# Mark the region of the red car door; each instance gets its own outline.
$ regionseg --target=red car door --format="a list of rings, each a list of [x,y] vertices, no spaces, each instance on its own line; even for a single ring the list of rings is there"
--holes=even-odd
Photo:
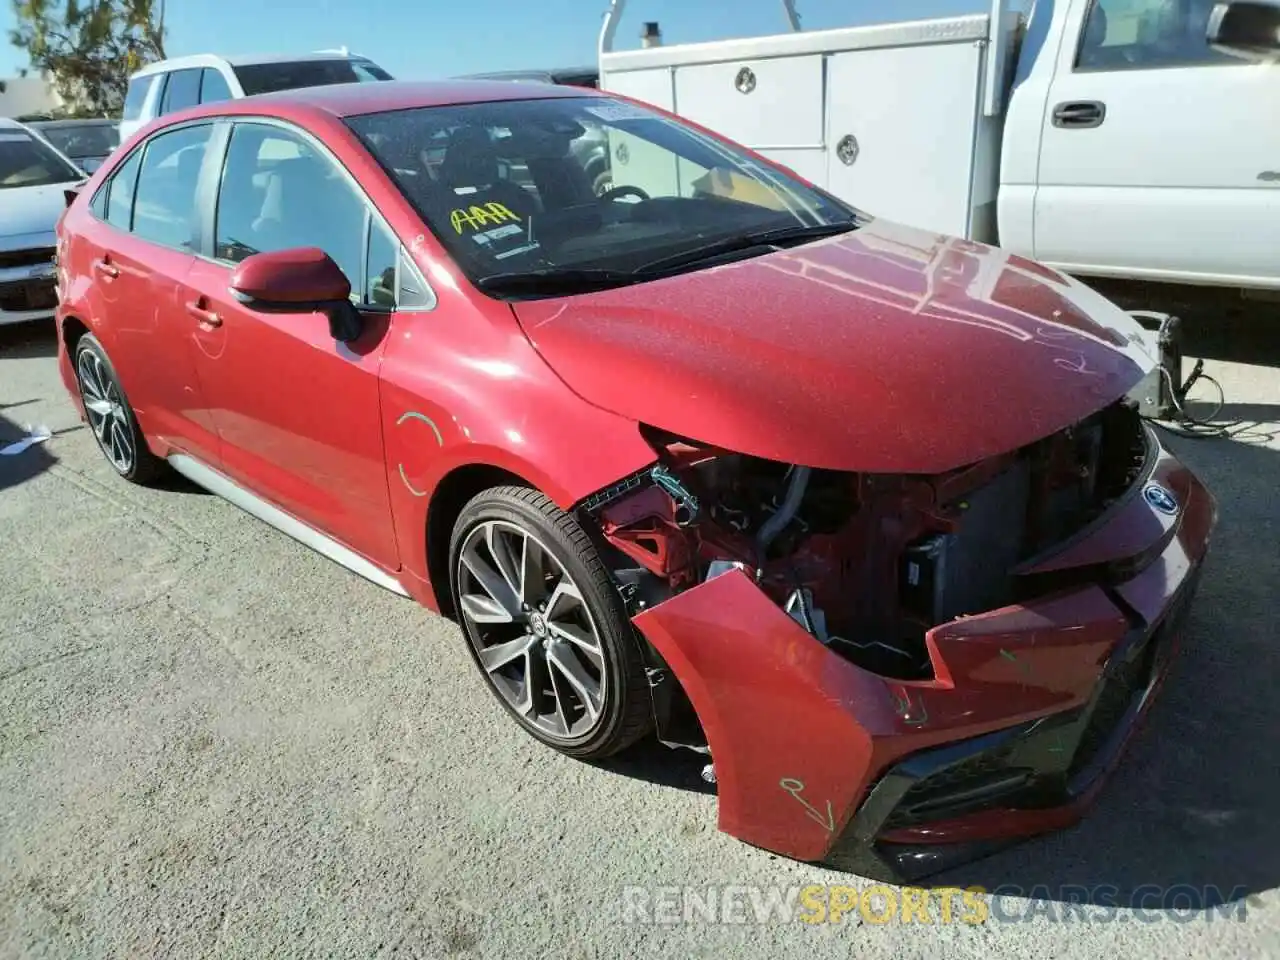
[[[193,252],[199,230],[195,199],[197,183],[214,127],[208,123],[180,127],[152,137],[121,164],[95,195],[76,232],[71,269],[88,275],[85,312],[117,371],[142,429],[162,455],[176,447],[214,465],[219,461],[219,439],[203,398],[192,357],[193,322],[183,304],[184,281],[196,259]]]
[[[379,370],[391,313],[363,300],[367,256],[366,219],[374,217],[380,237],[388,236],[370,205],[339,165],[309,137],[278,125],[241,121],[232,128],[217,194],[213,259],[197,261],[186,278],[185,305],[195,317],[194,336],[197,371],[222,442],[222,467],[229,476],[316,529],[388,569],[399,567],[391,517],[379,408]],[[227,289],[234,265],[252,253],[316,246],[326,251],[346,272],[364,319],[363,335],[353,343],[339,343],[330,335],[327,318],[319,312],[261,312],[239,303]]]

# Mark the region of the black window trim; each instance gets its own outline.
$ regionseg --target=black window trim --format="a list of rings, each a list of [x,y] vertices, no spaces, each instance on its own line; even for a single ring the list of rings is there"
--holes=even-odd
[[[277,117],[237,113],[218,115],[214,124],[226,130],[220,137],[217,131],[211,141],[197,191],[197,211],[202,217],[199,249],[194,253],[202,259],[222,267],[232,266],[232,262],[214,256],[216,248],[216,221],[217,203],[232,132],[235,126],[242,124],[274,127],[304,140],[337,167],[349,185],[363,201],[365,214],[361,261],[360,300],[356,309],[372,313],[424,313],[434,311],[438,301],[435,291],[412,261],[395,231],[364,188],[341,160],[315,135],[294,123]],[[400,253],[397,263],[396,288],[397,304],[393,307],[365,303],[367,288],[364,275],[367,271],[372,218],[376,219],[397,242]],[[401,260],[410,263],[429,303],[427,306],[401,307],[398,302],[401,290],[400,279]]]
[[[1095,9],[1100,0],[1089,0],[1085,15],[1079,22],[1071,68],[1073,73],[1089,74],[1106,73],[1124,73],[1207,67],[1216,67],[1229,66],[1248,63],[1245,59],[1226,56],[1221,58],[1171,61],[1166,63],[1092,66],[1081,66],[1081,59],[1084,40],[1087,34],[1088,25]],[[1210,50],[1206,38],[1206,50]]]

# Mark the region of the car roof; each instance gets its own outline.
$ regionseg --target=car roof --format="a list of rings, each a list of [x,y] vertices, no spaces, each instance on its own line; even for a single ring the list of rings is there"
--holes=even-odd
[[[224,101],[182,112],[182,116],[230,114],[252,112],[286,115],[294,111],[317,111],[341,118],[366,114],[427,107],[503,101],[600,96],[596,91],[581,88],[546,85],[521,84],[497,80],[450,80],[446,81],[382,81],[338,84],[285,90]]]
[[[263,64],[343,60],[368,61],[366,56],[338,51],[321,51],[298,54],[267,54],[245,55],[196,54],[172,58],[148,64],[132,74],[129,79],[187,68],[229,65],[233,67]]]

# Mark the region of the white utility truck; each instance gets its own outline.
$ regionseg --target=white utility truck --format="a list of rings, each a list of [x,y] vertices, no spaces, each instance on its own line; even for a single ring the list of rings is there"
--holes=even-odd
[[[615,51],[612,44],[626,0],[613,0],[600,36],[599,87],[662,107],[744,144],[864,211],[934,231],[991,243],[1085,277],[1120,280],[1154,304],[1198,301],[1205,297],[1280,301],[1280,2],[1216,2],[1212,0],[1037,0],[1027,16],[1011,10],[1008,0],[992,0],[988,14],[803,32],[792,0],[783,0],[791,31],[773,36],[662,46],[656,24],[646,24],[646,47]],[[644,176],[634,151],[614,149],[613,181],[620,185]]]

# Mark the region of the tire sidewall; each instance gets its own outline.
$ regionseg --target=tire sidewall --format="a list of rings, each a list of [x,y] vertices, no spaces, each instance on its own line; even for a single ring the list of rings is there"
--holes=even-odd
[[[618,737],[624,725],[628,683],[634,682],[627,676],[628,643],[634,647],[630,624],[615,589],[604,593],[588,565],[541,512],[518,499],[493,491],[486,491],[475,498],[462,510],[455,525],[450,547],[450,588],[454,607],[471,657],[489,690],[521,727],[545,744],[570,755],[595,755],[606,744]],[[606,684],[603,712],[605,719],[586,736],[572,741],[551,740],[515,711],[490,680],[480,660],[473,626],[461,612],[457,566],[462,545],[476,526],[490,520],[504,521],[523,528],[554,553],[581,591],[599,635],[604,655]]]

